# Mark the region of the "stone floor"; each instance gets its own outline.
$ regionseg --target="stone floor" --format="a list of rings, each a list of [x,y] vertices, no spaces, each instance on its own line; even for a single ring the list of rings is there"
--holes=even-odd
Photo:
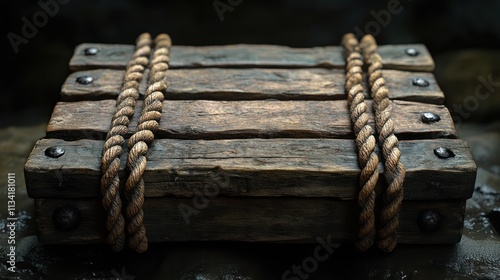
[[[0,279],[229,279],[301,279],[292,277],[282,278],[283,273],[313,254],[316,244],[302,245],[281,245],[237,243],[194,243],[154,244],[147,253],[140,255],[129,252],[114,254],[106,245],[80,246],[46,246],[37,242],[32,199],[27,197],[23,175],[23,165],[35,141],[43,136],[47,118],[43,117],[34,122],[18,122],[13,126],[0,125],[0,179],[1,205],[6,205],[6,191],[7,173],[15,173],[17,187],[16,200],[18,213],[17,252],[17,273],[6,273],[7,252],[6,206],[0,208]],[[462,242],[452,246],[399,246],[392,254],[384,255],[375,250],[362,255],[352,250],[352,244],[343,244],[332,253],[329,258],[302,279],[500,279],[500,121],[488,124],[464,123],[458,127],[461,138],[468,141],[478,166],[478,174],[473,197],[468,200]],[[33,119],[32,112],[20,119]]]

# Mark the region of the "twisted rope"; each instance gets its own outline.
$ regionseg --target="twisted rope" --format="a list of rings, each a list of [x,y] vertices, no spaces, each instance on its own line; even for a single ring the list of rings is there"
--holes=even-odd
[[[350,111],[350,115],[356,140],[358,152],[358,160],[361,170],[359,182],[360,188],[357,201],[361,210],[359,214],[359,221],[360,227],[358,233],[356,245],[357,250],[362,251],[368,250],[372,246],[376,236],[375,217],[374,209],[376,197],[375,188],[378,180],[379,174],[377,169],[379,160],[377,154],[375,153],[376,141],[373,135],[373,129],[368,124],[369,117],[366,112],[367,106],[364,99],[363,88],[361,84],[362,80],[362,71],[363,62],[359,48],[358,41],[353,34],[350,33],[343,36],[341,44],[345,50],[346,62],[346,82],[345,87]]]
[[[150,52],[151,38],[149,34],[145,33],[140,35],[136,41],[136,49],[131,60],[127,66],[124,79],[124,83],[116,102],[116,107],[109,132],[108,131],[102,153],[101,168],[102,175],[101,184],[102,204],[107,213],[106,228],[108,232],[107,241],[112,247],[114,251],[122,251],[125,241],[125,222],[122,213],[122,202],[120,196],[120,180],[118,174],[120,166],[120,157],[122,153],[122,147],[125,141],[124,136],[127,133],[130,120],[134,113],[134,108],[139,95],[138,90],[139,84],[143,77],[144,71],[147,65]]]
[[[399,223],[398,215],[403,199],[403,184],[406,172],[403,164],[400,159],[401,153],[399,149],[399,143],[398,139],[394,134],[394,124],[391,118],[391,103],[388,97],[389,92],[382,74],[382,69],[383,65],[380,55],[376,52],[377,48],[377,44],[373,36],[369,35],[365,35],[361,40],[360,46],[365,58],[365,62],[369,64],[368,73],[372,97],[374,101],[375,120],[376,128],[379,134],[378,142],[382,148],[382,152],[385,163],[384,165],[385,169],[384,175],[386,179],[388,186],[383,195],[383,206],[381,211],[380,220],[381,226],[378,232],[379,239],[378,246],[383,252],[391,252],[397,244],[397,238],[396,233]]]
[[[146,168],[148,147],[154,140],[154,132],[159,129],[159,122],[161,118],[163,94],[167,87],[165,80],[168,67],[171,38],[165,34],[159,34],[155,40],[155,48],[151,65],[148,84],[144,100],[144,105],[138,123],[136,131],[131,137],[128,142],[129,152],[127,163],[127,167],[130,173],[125,186],[125,196],[127,201],[126,214],[128,220],[127,231],[129,235],[129,247],[140,253],[145,252],[148,247],[148,241],[145,228],[143,222],[144,213],[142,208],[144,201],[144,185],[143,174]]]

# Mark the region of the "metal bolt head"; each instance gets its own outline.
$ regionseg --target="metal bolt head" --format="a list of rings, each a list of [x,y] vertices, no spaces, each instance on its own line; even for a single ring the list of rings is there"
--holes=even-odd
[[[65,205],[60,207],[55,210],[52,217],[54,225],[58,230],[63,231],[70,231],[76,229],[79,225],[81,221],[81,213],[78,208],[72,205]]]
[[[421,114],[421,121],[424,123],[432,123],[440,121],[440,119],[439,115],[435,114],[431,112],[425,112]]]
[[[95,47],[90,47],[85,49],[84,50],[84,54],[85,56],[89,56],[96,55],[99,51],[99,49]]]
[[[93,81],[93,77],[86,75],[82,76],[81,76],[76,79],[76,82],[80,84],[86,85],[92,83]]]
[[[409,56],[413,56],[411,57],[417,56],[419,55],[419,51],[414,48],[409,48],[405,50],[405,53]]]
[[[440,214],[437,211],[433,210],[428,210],[424,211],[419,214],[417,223],[419,228],[423,231],[426,232],[436,232],[440,227],[442,222],[442,218]]]
[[[48,148],[45,150],[45,155],[48,157],[54,158],[58,158],[65,154],[65,150],[61,147],[57,146],[53,146]]]
[[[428,81],[426,79],[420,78],[416,78],[412,80],[412,84],[415,86],[422,87],[426,87],[430,85]]]
[[[452,157],[456,156],[455,155],[452,150],[449,149],[444,147],[439,147],[435,149],[434,150],[434,154],[438,157],[444,159]]]

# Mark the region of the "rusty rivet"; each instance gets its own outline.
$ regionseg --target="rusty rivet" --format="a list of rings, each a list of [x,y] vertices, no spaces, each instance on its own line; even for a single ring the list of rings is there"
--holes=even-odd
[[[431,112],[425,112],[421,114],[421,121],[424,123],[432,123],[440,121],[440,119],[439,115],[435,114]]]
[[[95,47],[91,47],[84,49],[84,55],[89,56],[96,55],[99,51],[99,49]]]
[[[86,85],[92,83],[93,81],[93,77],[86,75],[85,76],[81,76],[76,79],[76,82],[80,84]]]
[[[425,79],[421,78],[416,78],[412,80],[412,84],[415,86],[421,87],[425,87],[429,86],[429,82]]]
[[[53,146],[48,148],[45,150],[45,155],[48,157],[54,158],[58,158],[65,154],[65,150],[61,147],[57,146]]]
[[[434,154],[438,157],[444,159],[452,157],[456,156],[455,155],[452,150],[451,150],[447,148],[441,147],[437,147],[439,148],[434,149]]]
[[[55,210],[52,217],[54,225],[58,230],[63,231],[70,231],[76,229],[79,225],[81,221],[81,213],[77,207],[70,205],[65,205],[60,207]]]
[[[405,53],[409,56],[417,56],[419,55],[419,51],[414,48],[407,48],[405,51]]]
[[[442,218],[440,214],[434,210],[428,210],[421,212],[418,217],[418,221],[417,221],[419,229],[425,232],[436,232],[440,227],[441,226]]]

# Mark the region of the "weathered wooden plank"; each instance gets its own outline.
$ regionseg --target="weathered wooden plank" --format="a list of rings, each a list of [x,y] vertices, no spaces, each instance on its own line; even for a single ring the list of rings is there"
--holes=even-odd
[[[359,171],[354,141],[335,139],[255,139],[233,140],[184,140],[162,139],[157,141],[149,148],[147,168],[144,175],[146,186],[145,195],[149,197],[176,196],[192,196],[199,191],[217,189],[220,195],[237,196],[269,196],[329,197],[340,199],[354,199],[357,195],[357,183]],[[25,166],[25,174],[29,196],[34,197],[94,197],[99,195],[100,169],[100,158],[103,141],[90,140],[68,141],[57,139],[43,139],[37,142]],[[407,170],[404,187],[405,199],[465,199],[472,195],[476,171],[476,167],[466,143],[462,140],[442,139],[435,140],[401,141],[400,147],[402,154],[401,159]],[[46,157],[43,151],[52,146],[59,146],[65,149],[65,154],[57,159]],[[442,159],[437,157],[432,150],[441,146],[451,149],[455,154],[454,158]],[[122,165],[122,183],[127,179]],[[122,164],[126,161],[125,155]]]
[[[354,138],[346,101],[208,101],[204,100],[184,101],[164,101],[162,117],[159,130],[156,134],[157,138],[200,139],[262,138],[313,138],[317,137],[328,138]],[[79,139],[103,139],[109,128],[115,108],[115,100],[102,100],[98,101],[59,102],[55,107],[47,128],[47,137],[70,140]],[[393,101],[393,119],[395,126],[395,133],[401,139],[446,138],[458,138],[449,111],[444,106],[402,101]],[[422,112],[432,112],[440,116],[441,120],[432,124],[422,122],[421,116]],[[128,135],[132,134],[135,130],[138,118],[142,109],[142,100],[136,105],[136,112],[131,122]],[[367,101],[368,106],[371,111],[371,101]],[[374,127],[373,118],[369,123]],[[372,113],[368,114],[373,117]]]
[[[169,86],[166,92],[166,99],[196,99],[241,100],[276,99],[283,100],[338,100],[345,99],[345,74],[343,69],[322,69],[318,68],[302,69],[229,69],[206,68],[208,69],[172,69],[167,72],[167,81]],[[123,70],[100,69],[76,72],[69,75],[62,88],[61,97],[63,101],[116,99],[120,91],[124,74]],[[402,71],[396,70],[385,70],[384,74],[390,93],[390,99],[413,101],[436,104],[443,104],[444,96],[432,73]],[[90,84],[83,85],[76,82],[77,78],[83,76],[92,76],[95,80]],[[424,78],[430,83],[425,87],[414,86],[411,81],[416,78]],[[365,82],[365,97],[370,98],[368,87]],[[142,95],[145,91],[145,82],[140,89]],[[147,80],[147,74],[143,81]]]
[[[181,213],[179,207],[189,206],[196,209],[191,198],[147,198],[144,204],[144,221],[149,242],[190,241],[212,241],[216,240],[274,242],[316,242],[317,236],[325,239],[329,236],[332,241],[350,241],[355,239],[357,228],[357,220],[354,215],[358,210],[355,201],[343,201],[321,198],[238,198],[218,197],[209,199],[206,207],[199,209],[199,214],[188,216]],[[105,242],[104,214],[100,201],[96,199],[79,199],[71,200],[49,199],[36,199],[38,237],[40,242],[48,244],[84,244]],[[422,244],[447,244],[460,242],[465,202],[461,200],[449,200],[447,201],[404,201],[399,215],[400,223],[397,234],[399,243]],[[52,217],[54,210],[64,205],[72,205],[78,208],[82,215],[81,223],[76,230],[65,232],[57,230],[53,224]],[[439,213],[442,218],[442,224],[436,232],[423,232],[417,225],[419,214],[427,210],[433,210]],[[188,217],[188,225],[184,216]]]
[[[335,46],[304,48],[292,48],[284,46],[264,45],[253,45],[240,44],[236,45],[212,46],[172,46],[170,68],[230,67],[291,68],[317,67],[332,68],[343,68],[345,64],[341,46]],[[105,68],[114,69],[124,69],[132,55],[134,46],[130,45],[84,43],[76,47],[74,54],[70,61],[70,71]],[[434,63],[425,45],[416,44],[414,45],[382,45],[377,49],[383,58],[384,68],[413,71],[433,71]],[[100,50],[96,55],[86,56],[84,50],[90,47],[95,47]],[[409,48],[414,48],[419,51],[419,55],[414,57],[406,55],[405,50]]]
[[[421,44],[399,44],[397,45],[382,45],[378,47],[377,51],[380,55],[382,57],[382,61],[385,69],[394,69],[412,71],[421,71],[430,72],[434,70],[434,62],[431,55],[425,46]],[[406,50],[410,48],[415,49],[419,54],[416,56],[410,56],[406,54]]]

